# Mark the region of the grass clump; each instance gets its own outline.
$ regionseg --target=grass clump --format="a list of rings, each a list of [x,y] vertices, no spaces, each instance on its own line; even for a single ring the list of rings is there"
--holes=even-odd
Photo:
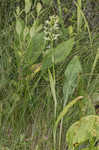
[[[0,140],[0,149],[11,150],[61,150],[59,149],[68,150],[70,146],[75,149],[75,143],[70,143],[72,137],[66,139],[66,134],[68,135],[72,127],[76,121],[83,120],[82,118],[86,117],[90,118],[90,115],[98,115],[98,111],[94,109],[98,108],[99,102],[98,100],[99,96],[99,68],[98,64],[99,60],[99,47],[98,27],[94,28],[88,23],[87,8],[86,3],[80,0],[76,1],[66,1],[68,2],[57,0],[45,0],[41,1],[37,0],[33,1],[29,0],[18,1],[0,2],[2,7],[0,15],[0,71]],[[96,142],[91,141],[94,149]],[[96,5],[96,1],[94,4],[90,2],[90,6]],[[82,131],[86,128],[82,127]],[[80,142],[76,144],[81,144]]]

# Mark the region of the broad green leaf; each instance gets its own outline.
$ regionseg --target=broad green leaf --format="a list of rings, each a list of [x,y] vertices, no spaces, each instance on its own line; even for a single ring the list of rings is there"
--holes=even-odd
[[[25,0],[25,10],[26,14],[30,11],[32,3],[31,4],[31,0]]]
[[[23,20],[19,17],[17,18],[16,19],[16,25],[15,29],[17,34],[15,34],[15,38],[17,39],[18,43],[19,46],[20,44],[20,40],[23,41],[24,35],[23,37],[25,25]],[[20,38],[19,39],[19,37],[20,37]]]
[[[74,56],[74,57],[68,65],[65,71],[65,78],[66,78],[64,82],[63,92],[64,96],[64,104],[65,106],[67,102],[69,97],[72,96],[72,95],[74,91],[77,86],[77,82],[79,74],[80,73],[82,72],[82,68],[79,60],[77,56]]]
[[[96,139],[99,139],[99,116],[91,115],[87,116],[82,118],[78,121],[73,124],[68,130],[66,136],[66,140],[70,148],[70,146],[72,146],[77,143],[80,144],[88,140],[90,140],[90,138],[96,137]]]
[[[30,29],[30,37],[33,38],[31,37],[35,36],[35,32],[36,34],[35,29],[33,25]]]
[[[16,31],[19,36],[20,36],[20,35],[22,31],[22,24],[19,18],[18,20],[17,18],[16,23]]]
[[[45,5],[49,5],[52,0],[43,0],[43,2]]]
[[[36,28],[36,32],[39,32],[42,28],[42,24],[41,24]]]
[[[94,147],[94,149],[92,150],[99,150],[99,147]],[[90,148],[83,148],[85,149],[80,149],[83,150],[90,150]]]
[[[55,64],[62,62],[63,62],[70,53],[74,44],[74,39],[72,39],[74,38],[70,39],[67,41],[65,41],[60,44],[55,48],[51,49],[50,48],[47,54],[46,54],[43,60],[42,70],[43,69],[45,69],[52,66],[52,56],[54,56],[55,60]]]
[[[92,96],[92,100],[94,105],[98,105],[99,103],[99,93],[98,92],[94,92]]]
[[[17,16],[18,16],[20,12],[20,8],[18,7],[17,6],[16,11]]]
[[[37,26],[34,24],[30,29],[30,37],[33,38],[33,35],[34,37],[37,33],[38,32],[42,29],[42,25]]]
[[[96,114],[94,104],[93,106],[92,100],[88,97],[90,96],[85,96],[85,98],[82,102],[82,103],[79,104],[81,112],[84,114],[82,115],[95,115]]]
[[[71,24],[68,28],[69,35],[71,36],[73,33],[73,26]]]
[[[42,8],[42,6],[40,2],[38,2],[36,8],[37,14],[38,16]]]
[[[33,37],[28,48],[27,49],[27,50],[25,54],[25,63],[29,65],[30,63],[32,65],[37,59],[40,55],[41,54],[44,47],[44,42],[43,38],[44,40],[44,36],[43,32],[41,33],[36,33],[34,37],[33,35]]]
[[[25,39],[29,32],[29,29],[26,25],[23,32],[23,38]]]

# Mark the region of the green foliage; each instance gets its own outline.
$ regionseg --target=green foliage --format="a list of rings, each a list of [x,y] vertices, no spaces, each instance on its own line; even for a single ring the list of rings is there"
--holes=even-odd
[[[66,106],[64,108],[60,114],[59,115],[55,123],[54,129],[56,130],[57,127],[60,120],[65,116],[68,111],[74,104],[78,102],[78,100],[82,99],[83,97],[84,96],[80,96],[78,97],[73,100]]]
[[[78,1],[77,12],[77,28],[78,34],[81,30],[82,18],[80,11],[82,8],[82,0],[78,0],[77,3]]]
[[[89,26],[85,16],[81,8],[81,4],[80,3],[82,3],[78,0],[79,4],[76,3],[76,1],[74,2],[76,6],[78,9],[78,32],[80,29],[81,20],[79,23],[79,19],[81,19],[81,15],[83,17],[85,24],[86,27],[88,31],[89,35],[89,37],[91,45],[92,45],[92,38]],[[80,6],[78,5],[80,4]]]
[[[99,117],[94,115],[91,115],[84,117],[80,119],[80,120],[76,122],[71,126],[67,132],[66,137],[67,142],[69,146],[69,149],[73,148],[75,144],[79,144],[78,145],[86,141],[92,139],[90,138],[96,137],[96,141],[97,140],[99,139]]]
[[[56,113],[57,109],[56,111],[57,107],[57,101],[55,87],[55,80],[54,80],[50,71],[51,70],[47,70],[49,71],[49,77],[51,90],[54,101],[55,109],[55,115],[54,115],[56,119]]]
[[[78,1],[66,0],[19,0],[15,1],[11,0],[5,1],[6,0],[0,2],[0,56],[0,130],[0,149],[11,150],[57,150],[65,150],[67,144],[78,150],[79,147],[81,149],[92,150],[99,148],[94,146],[94,145],[98,144],[93,141],[97,138],[99,133],[98,126],[93,118],[97,120],[97,116],[91,116],[97,114],[98,116],[98,109],[96,109],[99,104],[99,65],[98,67],[99,54],[98,50],[99,48],[98,23],[89,17],[94,13],[94,18],[97,18],[98,2],[76,0]],[[88,139],[90,144],[85,149],[84,144],[88,143]],[[92,138],[89,138],[87,132],[90,132]],[[67,132],[68,136],[66,142],[65,137]],[[74,133],[73,137],[69,137]],[[96,132],[96,136],[92,137]],[[78,123],[79,127],[75,125]],[[87,118],[88,122],[84,119]],[[92,115],[87,117],[86,115]],[[92,127],[92,130],[88,130]],[[90,123],[90,127],[88,127]],[[81,134],[81,136],[77,136]]]
[[[93,150],[98,150],[99,148],[99,146],[95,147],[94,146]],[[90,148],[83,148],[85,149],[81,149],[84,150],[90,150]]]
[[[29,12],[31,8],[31,3],[32,5],[31,0],[25,0],[25,10],[26,14]]]
[[[25,60],[25,64],[26,63],[29,65],[34,64],[32,63],[36,63],[35,62],[40,55],[42,54],[44,46],[44,34],[42,33],[37,33],[37,35],[36,33],[34,37],[33,35],[33,38],[29,40],[30,42],[29,46],[28,47],[24,56]]]
[[[82,68],[79,60],[77,56],[74,56],[74,57],[70,62],[65,71],[65,79],[66,77],[64,84],[63,90],[64,98],[64,106],[65,106],[67,102],[69,97],[72,96],[75,90],[78,85],[77,86],[78,82],[80,73],[82,73]]]
[[[71,51],[74,44],[74,39],[70,39],[67,41],[65,41],[61,43],[55,48],[49,49],[43,60],[42,70],[43,69],[45,69],[52,66],[52,57],[54,54],[55,64],[56,64],[64,61]]]
[[[18,19],[17,18],[16,25],[16,31],[19,36],[20,36],[20,35],[22,32],[22,25],[20,20]]]
[[[42,1],[44,4],[45,5],[49,5],[52,0],[42,0]]]

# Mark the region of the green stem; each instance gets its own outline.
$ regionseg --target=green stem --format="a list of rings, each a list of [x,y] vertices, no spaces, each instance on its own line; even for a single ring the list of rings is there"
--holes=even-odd
[[[96,56],[94,61],[90,75],[90,78],[89,79],[87,88],[89,88],[91,80],[92,80],[92,78],[96,65],[99,58],[99,48],[98,48]]]
[[[59,17],[62,28],[62,29],[64,33],[64,23],[62,15],[61,3],[60,0],[57,0],[58,7],[59,11]]]
[[[82,5],[81,0],[78,0],[78,3],[79,7],[77,7],[77,32],[79,33],[81,29],[81,18],[82,20],[81,16],[82,18],[80,10]]]
[[[93,41],[92,40],[91,33],[87,20],[82,10],[79,6],[77,2],[75,0],[74,3],[79,10],[79,12],[84,20],[86,26],[88,31],[90,42],[92,47],[92,43]]]

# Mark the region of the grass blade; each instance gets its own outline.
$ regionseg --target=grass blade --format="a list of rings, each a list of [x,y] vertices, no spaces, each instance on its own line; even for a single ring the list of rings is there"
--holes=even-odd
[[[59,115],[55,123],[54,130],[54,132],[57,128],[58,124],[60,121],[66,114],[70,108],[80,100],[83,99],[83,96],[80,96],[71,101],[68,105],[64,107],[62,111]]]
[[[78,9],[79,7],[79,12],[80,12],[83,18],[88,31],[89,35],[89,37],[91,45],[92,45],[92,39],[90,29],[88,23],[84,14],[80,7],[76,1],[74,1],[75,4]]]

